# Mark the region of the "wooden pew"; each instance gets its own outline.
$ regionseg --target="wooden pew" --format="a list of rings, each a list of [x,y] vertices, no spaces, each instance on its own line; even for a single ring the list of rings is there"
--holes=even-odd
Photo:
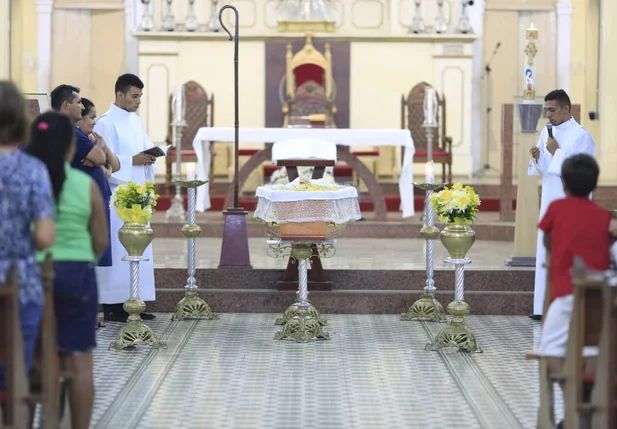
[[[30,404],[32,408],[32,415],[37,404],[41,404],[41,420],[44,424],[46,429],[58,429],[60,424],[60,401],[61,379],[60,363],[57,345],[53,284],[54,280],[54,273],[53,262],[49,254],[45,261],[40,264],[45,296],[44,308],[39,333],[39,337],[31,377],[31,391]]]
[[[6,364],[7,391],[1,393],[0,401],[3,405],[2,420],[3,428],[25,429],[29,421],[29,410],[26,400],[29,394],[28,380],[25,365],[23,339],[20,326],[19,307],[18,297],[19,293],[18,274],[17,268],[13,267],[5,285],[0,285],[0,361]]]
[[[617,370],[617,289],[616,278],[607,279],[607,285],[603,290],[602,330],[600,336],[599,351],[594,388],[592,396],[592,429],[617,429],[617,405],[616,400]]]
[[[554,396],[553,385],[556,379],[550,375],[546,359],[540,357],[536,351],[526,352],[526,360],[539,360],[539,382],[540,404],[538,411],[537,429],[552,429],[555,427]],[[546,284],[544,301],[543,306],[543,314],[546,315],[550,306],[551,288],[550,263],[551,253],[547,250],[544,266],[546,269]]]
[[[593,384],[595,380],[594,374],[584,374],[583,346],[598,346],[603,317],[603,290],[606,284],[605,273],[586,270],[584,263],[581,258],[576,258],[573,268],[574,305],[570,327],[564,371],[564,429],[578,429],[587,426],[586,422],[592,410],[591,403],[584,400],[584,388]]]

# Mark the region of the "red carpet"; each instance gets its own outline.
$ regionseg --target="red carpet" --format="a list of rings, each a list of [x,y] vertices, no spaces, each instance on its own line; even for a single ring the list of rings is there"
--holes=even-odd
[[[480,211],[487,212],[499,212],[500,200],[496,198],[483,198],[482,203],[480,207]],[[400,208],[400,197],[397,195],[387,195],[385,198],[388,212],[397,212]],[[256,207],[256,198],[253,196],[241,196],[239,206],[248,211],[254,211]],[[211,202],[212,208],[208,211],[222,211],[224,208],[224,195],[211,195]],[[156,209],[160,211],[166,211],[170,206],[173,196],[169,195],[162,195],[159,199]],[[362,212],[369,212],[373,211],[373,205],[369,197],[364,196],[360,198],[360,207]],[[414,206],[416,212],[424,210],[424,196],[416,196]],[[513,203],[513,209],[516,209],[516,200]],[[186,207],[186,198],[185,196],[185,209]]]

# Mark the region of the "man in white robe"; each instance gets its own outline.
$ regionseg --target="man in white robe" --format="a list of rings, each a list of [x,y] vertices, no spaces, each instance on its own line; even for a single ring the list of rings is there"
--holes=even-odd
[[[112,193],[118,185],[131,181],[143,184],[147,181],[154,181],[156,157],[141,152],[154,146],[145,129],[143,122],[136,112],[141,102],[143,83],[136,75],[126,74],[119,77],[115,86],[115,101],[107,112],[98,119],[94,129],[107,143],[112,152],[119,158],[121,168],[108,179]],[[121,260],[127,253],[118,238],[118,230],[122,227],[123,223],[112,208],[110,215],[110,222],[112,257],[112,267],[97,267],[97,276],[99,287],[99,301],[103,304],[104,318],[109,321],[126,321],[128,314],[122,309],[122,304],[129,299],[130,289],[130,262]],[[144,301],[155,301],[155,290],[152,246],[150,245],[143,254],[150,260],[140,263],[140,274],[139,297]],[[145,321],[155,317],[151,314],[142,313],[142,317]]]
[[[537,170],[534,174],[542,174],[542,194],[540,210],[540,220],[544,216],[551,202],[565,197],[561,176],[561,168],[565,159],[577,154],[584,153],[595,158],[595,143],[590,133],[579,124],[575,120],[571,115],[571,101],[564,90],[555,90],[545,96],[545,107],[549,121],[552,125],[553,138],[549,137],[548,127],[542,130],[538,144],[531,151],[532,155],[537,161]],[[546,261],[546,251],[543,240],[543,232],[538,229],[533,313],[530,317],[535,320],[541,320],[542,318],[546,287],[546,278],[547,274],[544,265]]]

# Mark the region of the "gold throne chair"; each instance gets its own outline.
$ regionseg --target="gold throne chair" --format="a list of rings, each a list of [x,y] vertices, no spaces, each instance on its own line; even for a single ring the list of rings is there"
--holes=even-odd
[[[325,43],[325,55],[318,51],[312,43],[312,36],[309,32],[306,37],[305,46],[294,55],[291,43],[286,44],[286,60],[285,93],[283,105],[283,127],[323,127],[332,128],[336,127],[334,119],[336,112],[336,107],[334,103],[334,84],[332,74],[332,61],[330,43]]]

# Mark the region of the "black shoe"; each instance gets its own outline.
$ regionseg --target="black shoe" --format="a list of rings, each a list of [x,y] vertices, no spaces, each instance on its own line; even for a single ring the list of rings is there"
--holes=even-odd
[[[529,318],[535,321],[542,321],[542,315],[533,314],[528,316]]]
[[[143,321],[144,320],[152,320],[156,318],[156,316],[152,314],[146,313],[141,313],[140,315]]]
[[[104,320],[111,322],[126,322],[129,315],[125,311],[119,312],[104,312]],[[140,313],[142,320],[152,320],[156,318],[156,316],[152,314],[146,313]]]
[[[556,429],[564,429],[564,421],[562,421],[558,423],[556,427]]]

